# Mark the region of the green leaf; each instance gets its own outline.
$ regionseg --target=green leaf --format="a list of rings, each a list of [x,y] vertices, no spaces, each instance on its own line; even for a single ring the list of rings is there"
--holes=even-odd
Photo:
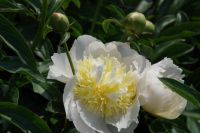
[[[111,4],[106,7],[109,11],[109,12],[113,13],[113,15],[120,19],[122,19],[126,16],[125,15],[124,11],[119,7]]]
[[[182,23],[178,25],[168,28],[162,32],[162,35],[173,35],[178,34],[184,31],[187,31],[200,32],[200,22],[184,22],[186,23]]]
[[[1,14],[0,16],[0,28],[0,40],[2,40],[12,49],[16,52],[22,61],[23,62],[27,65],[32,69],[35,71],[37,71],[36,66],[36,61],[32,52],[30,48],[26,43],[23,37],[17,30],[11,22],[3,16]]]
[[[14,87],[11,88],[10,86],[9,89],[7,93],[7,99],[11,102],[18,104],[19,96],[19,92],[18,88]]]
[[[76,128],[72,129],[68,132],[66,133],[80,133],[75,129]]]
[[[12,103],[6,102],[0,102],[0,114],[1,116],[9,121],[21,129],[22,131],[27,132],[32,131],[30,132],[37,133],[51,133],[51,131],[50,129],[44,120],[43,121],[40,117],[29,110],[21,106],[16,105]]]
[[[146,11],[152,6],[153,2],[154,1],[148,0],[142,0],[139,4],[136,9],[136,11],[143,13]]]
[[[79,9],[81,5],[80,0],[71,0]]]
[[[199,121],[193,118],[189,117],[187,119],[187,126],[190,132],[193,133],[200,133],[200,123],[198,122]]]
[[[190,117],[194,119],[200,120],[200,110],[196,109],[192,109],[194,110],[185,111],[184,110],[183,115]]]
[[[155,31],[157,35],[158,34],[167,26],[171,24],[176,21],[176,16],[174,15],[168,15],[163,17],[158,21],[156,23],[156,27],[155,25],[156,29],[155,30],[157,31]]]
[[[18,57],[12,56],[8,56],[3,58],[0,60],[0,68],[1,68],[11,73],[17,73],[19,72],[27,74],[33,78],[39,81],[44,82],[45,82],[45,80],[43,76],[38,73],[33,71],[29,69],[29,67],[22,62],[21,61]]]
[[[52,99],[51,98],[47,92],[46,93],[46,88],[45,88],[38,84],[34,82],[32,82],[33,90],[34,92],[40,94],[41,95],[48,100]]]
[[[153,57],[153,61],[156,61],[163,58],[164,57],[168,57],[175,58],[180,57],[192,51],[195,48],[191,45],[187,44],[183,42],[180,41],[182,40],[172,40],[174,41],[170,41],[164,42],[158,45],[156,49],[155,50],[154,56]]]
[[[154,42],[155,43],[157,43],[167,41],[178,39],[187,38],[199,35],[200,33],[200,32],[185,31],[182,32],[174,35],[170,35],[162,36],[160,37],[155,39]]]
[[[7,0],[0,0],[0,12],[16,12],[24,10],[24,8],[21,4],[14,2],[16,1],[13,1],[9,0],[11,1]]]
[[[34,92],[39,94],[48,100],[50,100],[54,98],[62,97],[62,95],[60,91],[59,91],[57,86],[56,85],[51,83],[52,82],[47,82],[49,83],[45,82],[45,83],[39,82],[36,80],[32,80],[31,83],[32,81],[33,90]]]
[[[161,82],[163,83],[173,91],[174,91],[183,97],[194,105],[200,109],[200,92],[199,92],[196,90],[189,87],[188,86],[181,83],[173,79],[165,78],[160,78]]]

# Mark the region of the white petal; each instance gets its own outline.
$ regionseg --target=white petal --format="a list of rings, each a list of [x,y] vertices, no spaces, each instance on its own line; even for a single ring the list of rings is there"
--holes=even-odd
[[[69,79],[70,78],[73,76],[69,62],[66,54],[65,53],[57,54],[59,53],[54,53],[54,54],[51,58],[53,62],[53,66],[52,64],[49,68],[49,70],[47,78],[50,79],[55,79],[61,82],[66,83]]]
[[[66,118],[71,121],[72,120],[71,117],[71,113],[70,109],[72,105],[73,99],[72,89],[74,88],[76,80],[75,78],[71,78],[67,84],[65,86],[63,96],[63,101],[66,114]]]
[[[137,127],[138,123],[133,122],[128,128],[124,129],[123,129],[119,132],[117,131],[119,130],[115,127],[110,125],[109,128],[110,129],[112,133],[130,133],[134,133],[135,128]]]
[[[91,128],[94,130],[99,132],[100,133],[110,133],[110,132],[105,122],[101,117],[97,115],[92,112],[87,111],[82,105],[81,107],[81,105],[78,101],[76,102],[78,111],[80,115],[80,116],[85,123]]]
[[[87,126],[81,118],[76,106],[75,102],[71,107],[72,118],[73,124],[74,122],[74,125],[79,132],[82,133],[96,133],[96,131]]]
[[[151,66],[147,71],[144,76],[140,81],[140,101],[142,105],[143,103],[143,108],[148,112],[154,115],[162,117],[169,119],[174,119],[178,117],[182,113],[185,108],[187,101],[182,97],[165,86],[158,78],[161,77],[165,77],[172,78],[177,80],[182,81],[181,69],[174,65],[171,59],[165,58],[165,59]]]
[[[105,55],[105,46],[102,42],[98,41],[93,41],[95,42],[91,42],[87,48],[85,50],[84,55],[87,56],[91,56],[95,58],[96,58],[102,55]]]
[[[138,119],[137,118],[139,113],[140,105],[138,100],[136,99],[135,103],[130,107],[129,108],[126,114],[119,116],[114,117],[109,119],[106,121],[107,123],[112,125],[116,127],[118,130],[118,132],[129,127],[131,124],[132,123],[136,123],[134,124],[138,123]]]
[[[83,36],[79,36],[74,42],[70,51],[70,53],[73,60],[74,58],[74,62],[75,61],[82,59],[83,59],[84,52],[85,50],[89,45],[91,43],[95,41],[97,41],[97,39],[91,36],[87,35],[81,35]]]
[[[112,43],[108,43],[107,45],[111,44],[115,44],[116,48],[116,49],[120,55],[122,59],[121,58],[121,62],[123,62],[128,67],[132,66],[133,70],[136,70],[138,74],[142,74],[144,71],[146,69],[151,66],[150,65],[151,63],[143,56],[138,54],[135,50],[131,49],[128,43],[114,42],[110,42]],[[118,55],[116,54],[117,56],[118,58]],[[116,51],[115,54],[116,53],[117,53]]]
[[[106,44],[106,48],[107,54],[116,58],[120,61],[122,60],[121,57],[121,55],[117,48],[117,44],[114,43],[116,42],[111,42]]]

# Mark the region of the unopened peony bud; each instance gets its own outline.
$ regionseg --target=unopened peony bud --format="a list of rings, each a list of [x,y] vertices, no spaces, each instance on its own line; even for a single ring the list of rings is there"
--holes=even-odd
[[[135,12],[128,14],[125,19],[124,22],[124,24],[126,28],[131,30],[135,32],[135,33],[139,33],[143,32],[144,28],[145,28],[146,20],[145,16],[141,13]]]
[[[65,17],[65,15],[61,13],[56,12],[54,13],[53,13],[50,19],[50,25],[53,29],[55,32],[62,33],[66,32],[69,28],[69,21],[67,17],[66,15]]]
[[[146,23],[145,27],[144,32],[153,32],[155,29],[155,27],[153,23],[147,20]]]

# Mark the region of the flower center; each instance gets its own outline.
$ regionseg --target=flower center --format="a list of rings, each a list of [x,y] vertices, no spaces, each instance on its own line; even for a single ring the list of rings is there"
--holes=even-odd
[[[102,117],[107,118],[125,113],[129,107],[133,104],[136,94],[136,81],[132,70],[127,71],[125,66],[118,61],[115,57],[111,57],[107,56],[107,57],[102,56],[98,58],[86,57],[78,63],[77,70],[77,80],[76,86],[74,89],[74,95],[76,100],[77,100],[89,111],[96,113]]]

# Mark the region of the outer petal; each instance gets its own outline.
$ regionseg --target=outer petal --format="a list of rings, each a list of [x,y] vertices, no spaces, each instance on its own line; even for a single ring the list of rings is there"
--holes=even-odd
[[[138,123],[133,122],[130,126],[125,129],[123,129],[119,132],[118,131],[118,129],[116,127],[109,125],[109,129],[110,129],[112,133],[129,133],[134,133],[135,128],[137,127]]]
[[[71,78],[67,84],[65,86],[63,96],[63,101],[66,114],[66,118],[71,121],[72,120],[71,115],[72,113],[70,109],[73,103],[74,103],[73,100],[74,100],[73,98],[72,89],[74,88],[76,80],[75,78]]]
[[[141,80],[140,83],[140,101],[143,105],[143,108],[148,112],[154,115],[162,117],[169,119],[174,119],[178,117],[182,112],[185,108],[187,101],[179,95],[172,91],[163,84],[158,78],[161,77],[165,77],[172,78],[177,80],[182,81],[183,74],[182,76],[181,74],[182,70],[175,65],[174,65],[171,59],[165,58],[165,59],[156,64],[152,65]]]
[[[140,107],[140,105],[138,99],[136,99],[135,103],[130,107],[125,115],[117,116],[113,118],[109,119],[106,121],[107,123],[112,125],[116,127],[118,131],[118,132],[122,133],[119,131],[122,131],[129,127],[130,127],[130,126],[133,122],[135,126],[133,129],[129,129],[133,131],[138,123],[138,119],[137,119]]]
[[[88,126],[94,130],[99,132],[100,133],[111,133],[108,128],[106,124],[105,125],[105,121],[102,118],[95,114],[87,111],[82,105],[81,107],[81,105],[77,100],[76,105],[77,103],[77,108],[81,118]]]
[[[49,70],[47,78],[50,79],[55,79],[61,82],[66,83],[69,79],[70,78],[73,76],[69,62],[66,54],[65,53],[57,54],[59,53],[54,53],[54,54],[51,58],[53,62],[53,66],[52,64],[49,68],[51,70]]]
[[[85,50],[89,45],[91,43],[95,41],[97,41],[97,39],[91,36],[87,35],[81,35],[83,36],[79,36],[74,42],[70,51],[71,56],[74,61],[76,61],[82,59],[83,59],[84,52]]]
[[[72,120],[74,124],[74,125],[79,132],[82,133],[96,133],[96,131],[92,129],[83,122],[85,121],[82,120],[78,111],[75,103],[73,101],[73,106],[72,104],[70,111],[71,109],[72,116]]]

